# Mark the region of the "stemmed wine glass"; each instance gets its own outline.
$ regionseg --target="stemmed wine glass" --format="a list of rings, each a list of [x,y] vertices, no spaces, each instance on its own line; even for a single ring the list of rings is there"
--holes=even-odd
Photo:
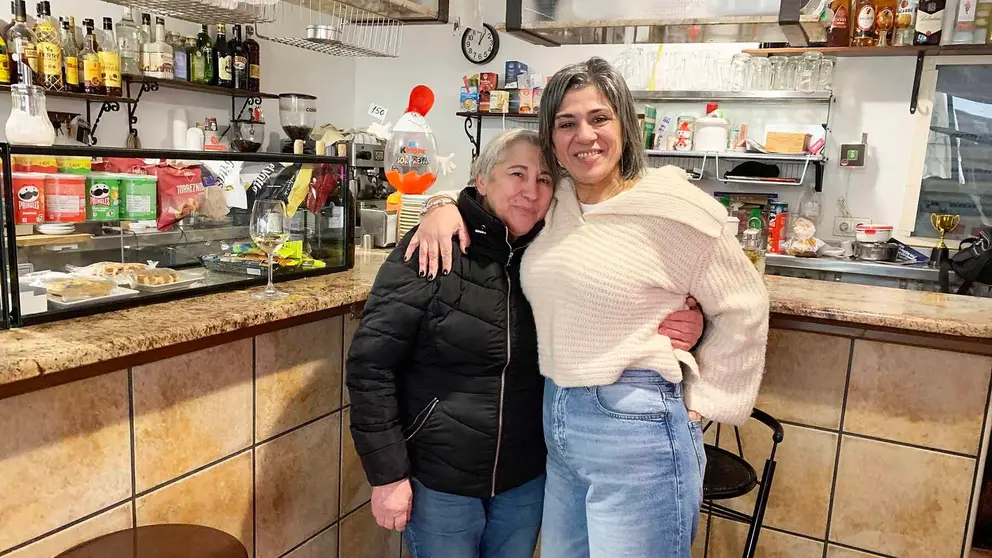
[[[268,255],[268,284],[264,291],[251,294],[254,298],[265,301],[278,300],[287,296],[287,293],[275,289],[273,281],[274,254],[289,239],[289,219],[286,215],[286,206],[283,201],[275,200],[256,200],[253,206],[251,218],[250,235],[255,244]]]

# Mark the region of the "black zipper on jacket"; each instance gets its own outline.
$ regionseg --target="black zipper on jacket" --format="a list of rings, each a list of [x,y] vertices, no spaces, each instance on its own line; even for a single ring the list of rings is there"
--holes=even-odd
[[[491,497],[495,497],[497,473],[502,434],[503,409],[506,374],[510,363],[511,353],[511,344],[512,328],[511,319],[512,291],[513,285],[509,270],[515,250],[509,240],[509,232],[507,228],[506,239],[507,245],[511,248],[504,271],[507,279],[507,317],[506,332],[507,336],[506,345],[506,363],[501,374],[498,413],[498,424],[496,448],[493,470],[491,490]]]

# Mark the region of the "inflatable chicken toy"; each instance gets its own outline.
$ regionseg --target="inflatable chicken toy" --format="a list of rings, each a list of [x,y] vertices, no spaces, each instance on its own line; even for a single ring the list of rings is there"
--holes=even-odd
[[[435,139],[425,117],[433,106],[435,97],[431,89],[423,85],[418,85],[412,90],[407,110],[393,128],[391,136],[385,147],[387,168],[386,177],[391,186],[404,194],[423,194],[436,182],[441,162],[438,157]]]

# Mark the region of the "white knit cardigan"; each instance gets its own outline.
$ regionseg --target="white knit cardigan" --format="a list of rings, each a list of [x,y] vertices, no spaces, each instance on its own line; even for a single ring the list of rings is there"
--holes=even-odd
[[[734,236],[724,230],[727,214],[721,204],[686,180],[684,171],[674,167],[651,169],[635,187],[594,207],[583,215],[572,183],[566,179],[559,184],[544,230],[523,255],[521,285],[533,308],[537,328],[541,372],[562,387],[612,385],[626,369],[652,369],[673,383],[683,382],[687,407],[719,423],[742,424],[750,415],[762,377],[767,339],[769,302],[762,278],[741,250]],[[669,338],[657,334],[658,326],[671,312],[685,308],[685,298],[691,295],[699,301],[706,318],[705,335],[694,354],[673,349]]]

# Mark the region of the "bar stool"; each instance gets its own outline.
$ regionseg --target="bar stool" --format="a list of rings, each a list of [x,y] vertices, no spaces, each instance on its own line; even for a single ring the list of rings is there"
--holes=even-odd
[[[777,464],[775,459],[777,448],[784,438],[784,430],[777,420],[763,411],[754,408],[751,417],[770,430],[772,443],[770,454],[765,460],[761,477],[746,460],[738,426],[733,428],[737,447],[736,453],[718,447],[720,436],[720,424],[717,425],[717,445],[704,445],[707,461],[704,482],[702,511],[709,514],[708,525],[704,546],[704,558],[709,558],[709,546],[713,516],[746,524],[749,528],[741,558],[754,558]],[[751,492],[758,487],[753,511],[749,516],[717,502],[741,497]],[[711,421],[705,426],[704,431],[713,425]]]
[[[235,537],[222,531],[205,526],[180,524],[163,524],[139,527],[111,533],[83,543],[56,556],[56,558],[248,558],[247,550]]]

